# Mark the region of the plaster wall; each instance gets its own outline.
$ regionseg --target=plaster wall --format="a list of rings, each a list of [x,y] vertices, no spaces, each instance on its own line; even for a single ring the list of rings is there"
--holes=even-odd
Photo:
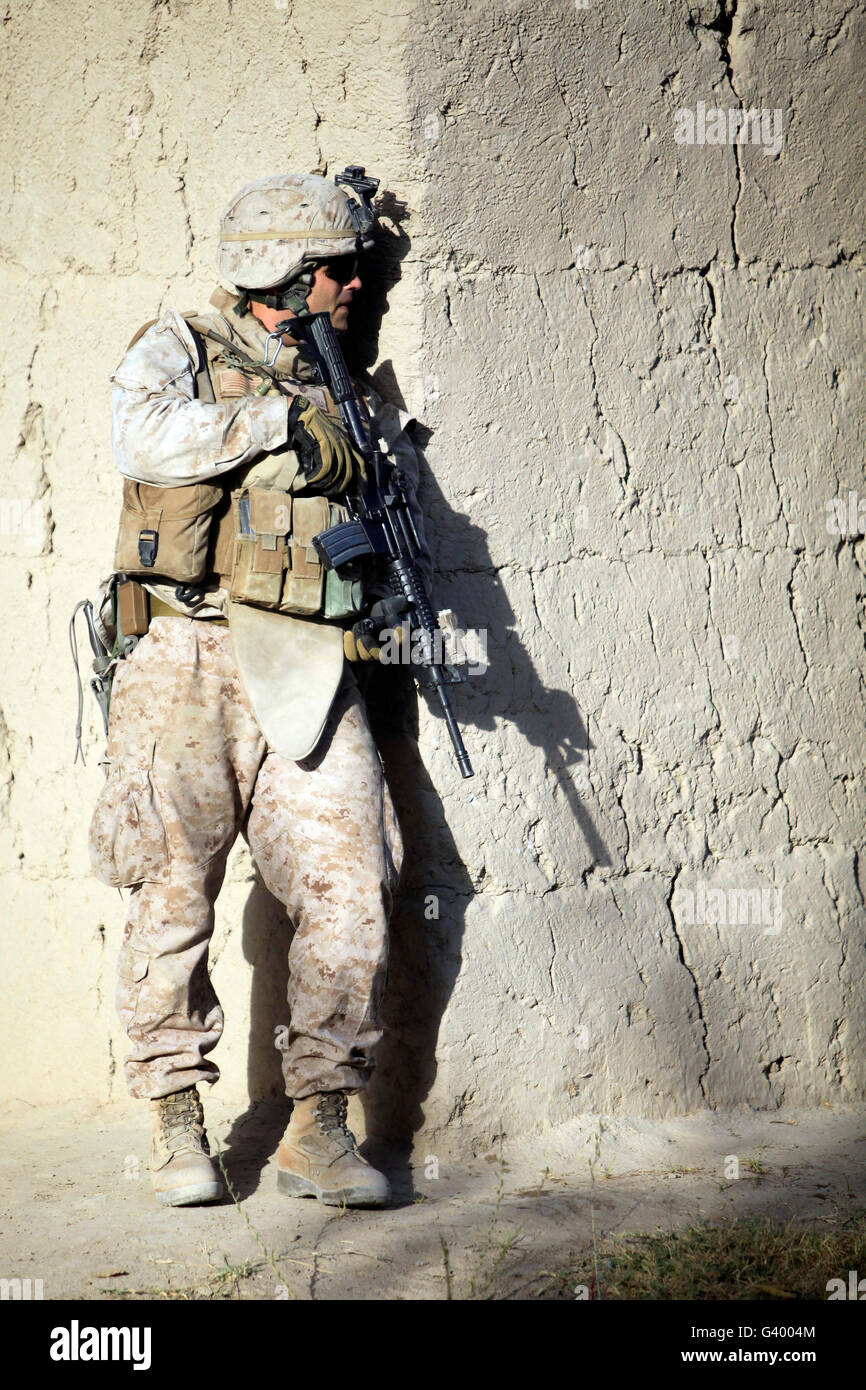
[[[440,720],[422,701],[401,711],[382,683],[371,699],[410,850],[395,928],[384,1040],[366,1122],[463,1148],[593,1111],[646,1116],[856,1100],[864,1095],[863,692],[862,129],[858,106],[864,8],[836,3],[510,3],[176,0],[160,3],[9,0],[2,9],[3,69],[0,270],[4,357],[0,418],[0,556],[7,656],[0,674],[0,868],[4,1099],[122,1098],[124,1040],[113,1014],[114,961],[124,912],[120,898],[88,876],[86,826],[101,781],[99,716],[86,695],[86,768],[72,766],[74,706],[66,626],[73,603],[110,571],[120,485],[109,448],[109,377],[134,329],[166,308],[203,309],[211,289],[218,213],[240,183],[285,168],[330,172],[362,162],[388,190],[367,292],[355,320],[360,363],[417,418],[437,572],[436,604],[488,633],[489,672],[455,697],[478,776],[461,782]],[[240,1103],[278,1093],[287,928],[239,846],[220,900],[211,964],[228,1023],[217,1054],[224,1092]],[[765,113],[732,145],[742,110]]]

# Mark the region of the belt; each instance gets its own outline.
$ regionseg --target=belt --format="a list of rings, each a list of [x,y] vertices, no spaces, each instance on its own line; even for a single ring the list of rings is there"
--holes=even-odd
[[[149,597],[151,619],[157,617],[191,618],[214,625],[228,626],[227,618],[223,617],[205,617],[197,618],[195,614],[182,612],[163,601],[151,593]]]

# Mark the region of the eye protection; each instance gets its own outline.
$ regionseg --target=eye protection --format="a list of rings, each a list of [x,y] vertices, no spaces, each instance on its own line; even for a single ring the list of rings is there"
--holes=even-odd
[[[324,263],[325,274],[339,285],[344,286],[354,279],[358,272],[358,257],[348,254]]]

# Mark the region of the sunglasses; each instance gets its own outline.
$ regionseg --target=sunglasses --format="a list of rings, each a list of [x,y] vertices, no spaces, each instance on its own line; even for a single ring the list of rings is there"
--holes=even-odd
[[[326,276],[342,286],[346,285],[358,275],[358,257],[348,254],[323,263]]]

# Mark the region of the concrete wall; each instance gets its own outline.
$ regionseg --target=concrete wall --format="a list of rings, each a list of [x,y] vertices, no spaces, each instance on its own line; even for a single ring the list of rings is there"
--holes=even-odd
[[[113,1015],[113,965],[124,911],[119,897],[87,876],[86,834],[102,743],[88,694],[86,769],[72,767],[74,704],[65,627],[72,605],[109,572],[120,487],[109,449],[109,376],[134,328],[166,307],[203,308],[212,286],[217,215],[239,183],[284,168],[330,172],[356,160],[383,179],[385,215],[356,329],[362,362],[418,417],[439,579],[435,600],[489,633],[490,673],[456,698],[478,777],[460,781],[440,719],[381,687],[370,696],[411,852],[394,934],[386,1034],[367,1118],[372,1127],[463,1148],[595,1110],[653,1117],[699,1109],[849,1101],[864,1095],[862,828],[862,602],[866,489],[862,473],[862,123],[858,117],[864,7],[830,3],[510,3],[175,0],[161,3],[7,0],[3,16],[1,292],[4,352],[0,445],[5,656],[0,679],[4,1096],[29,1100],[121,1097],[124,1041]],[[219,905],[213,979],[229,1017],[218,1053],[224,1092],[244,1101],[280,1092],[274,1029],[284,1022],[286,926],[239,848]]]

